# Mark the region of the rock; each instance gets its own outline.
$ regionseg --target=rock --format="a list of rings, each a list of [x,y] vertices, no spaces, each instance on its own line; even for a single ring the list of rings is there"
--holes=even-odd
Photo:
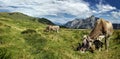
[[[77,19],[67,22],[64,26],[68,28],[75,29],[92,29],[93,28],[95,23],[99,18],[94,16],[94,15],[91,16],[85,19]],[[112,24],[114,29],[120,29],[120,24],[118,23],[114,23]]]
[[[90,29],[94,27],[94,23],[98,20],[96,19],[100,19],[92,15],[91,17],[84,19],[76,19],[72,21],[67,22],[64,26],[68,28],[79,29]]]

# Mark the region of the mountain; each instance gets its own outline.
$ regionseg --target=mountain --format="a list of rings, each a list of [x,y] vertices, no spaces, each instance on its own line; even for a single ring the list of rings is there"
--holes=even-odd
[[[72,21],[67,22],[64,26],[68,28],[72,28],[76,29],[80,28],[81,29],[87,29],[85,28],[90,29],[94,27],[95,20],[96,21],[98,20],[96,19],[100,19],[92,15],[91,17],[84,19],[76,19]]]
[[[68,28],[77,29],[92,29],[93,28],[95,23],[99,18],[92,15],[91,17],[84,19],[76,19],[72,21],[67,22],[64,26]],[[112,24],[114,29],[120,29],[120,24],[116,23],[114,23]]]
[[[114,23],[112,24],[114,29],[120,29],[120,24],[118,23]]]

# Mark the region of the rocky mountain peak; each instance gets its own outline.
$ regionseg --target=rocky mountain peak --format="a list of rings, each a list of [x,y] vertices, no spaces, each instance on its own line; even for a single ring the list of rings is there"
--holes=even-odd
[[[85,19],[78,19],[78,18],[72,21],[67,22],[65,25],[65,27],[70,28],[80,29],[78,28],[82,29],[87,29],[85,28],[90,29],[94,27],[94,23],[98,20],[96,19],[100,19],[98,18],[93,15]]]

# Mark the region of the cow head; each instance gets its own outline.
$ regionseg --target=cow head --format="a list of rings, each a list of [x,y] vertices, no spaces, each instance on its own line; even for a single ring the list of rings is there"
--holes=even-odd
[[[47,28],[43,31],[45,32],[49,32],[49,30]]]
[[[44,32],[49,32],[51,29],[52,25],[48,25],[45,29]]]
[[[90,39],[90,37],[85,35],[84,34],[83,39],[82,45],[80,51],[84,52],[89,49],[91,48],[93,41],[94,40]]]

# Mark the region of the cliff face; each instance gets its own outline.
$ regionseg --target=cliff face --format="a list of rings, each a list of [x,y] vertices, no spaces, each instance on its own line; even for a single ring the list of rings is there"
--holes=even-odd
[[[96,19],[100,19],[99,18],[92,16],[91,17],[84,19],[76,19],[72,21],[67,22],[64,26],[68,28],[79,29],[90,29],[94,27],[94,23],[98,20]]]
[[[76,19],[72,21],[67,22],[64,26],[68,28],[77,29],[92,29],[93,28],[95,23],[99,18],[95,17],[96,16],[91,16],[91,17],[84,19]],[[116,29],[120,29],[120,24],[116,23],[113,23],[113,28]]]

